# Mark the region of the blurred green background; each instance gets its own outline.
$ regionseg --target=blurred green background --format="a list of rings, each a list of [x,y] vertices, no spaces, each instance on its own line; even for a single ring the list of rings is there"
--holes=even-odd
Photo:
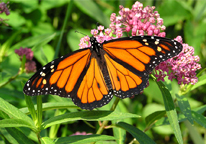
[[[109,27],[111,13],[118,13],[120,4],[131,9],[135,1],[131,0],[74,0],[74,2],[67,0],[17,0],[3,1],[3,2],[9,2],[10,15],[0,14],[0,17],[9,20],[5,21],[9,26],[1,24],[0,29],[0,43],[1,47],[0,62],[0,86],[4,84],[11,77],[18,73],[21,63],[18,56],[13,51],[22,47],[32,48],[34,52],[34,59],[37,64],[37,69],[49,62],[55,58],[75,50],[80,49],[78,45],[83,35],[75,32],[76,30],[85,34],[91,36],[90,29],[95,29],[97,22],[107,28]],[[187,43],[195,48],[195,55],[199,55],[202,68],[206,68],[206,1],[202,0],[184,0],[180,1],[176,0],[140,0],[144,6],[155,6],[161,17],[164,21],[166,28],[166,36],[173,39],[180,34],[183,38],[183,42]],[[143,130],[145,126],[145,122],[144,118],[149,114],[158,110],[164,110],[163,100],[160,91],[155,83],[151,79],[149,88],[146,88],[143,94],[135,97],[134,99],[125,99],[120,101],[118,107],[121,111],[134,113],[142,116],[141,120],[132,119],[128,121],[138,128]],[[0,97],[6,100],[18,108],[22,108],[26,106],[22,90],[24,84],[32,74],[23,74],[0,89]],[[169,125],[155,128],[146,132],[156,143],[176,143],[176,140]],[[83,131],[95,133],[95,129],[90,129],[81,121],[75,121],[69,124],[71,125],[61,124],[56,136],[67,136],[78,131]],[[186,95],[192,108],[203,106],[206,102],[206,93],[205,84],[195,89]],[[192,142],[188,135],[188,130],[182,124],[181,127],[185,143]],[[43,96],[43,102],[54,101],[61,101],[59,96]],[[51,117],[56,113],[53,111],[46,111],[44,114],[44,119]],[[176,81],[173,81],[171,91],[178,91],[179,88]],[[202,136],[205,132],[205,129],[197,125],[197,130]],[[41,135],[49,136],[49,130],[44,130]],[[132,135],[127,135],[126,142],[132,141]],[[112,134],[111,129],[103,133],[106,134]],[[101,108],[109,110],[109,104]],[[61,112],[66,113],[63,109]],[[201,79],[205,79],[204,75]],[[75,109],[70,111],[77,111]]]

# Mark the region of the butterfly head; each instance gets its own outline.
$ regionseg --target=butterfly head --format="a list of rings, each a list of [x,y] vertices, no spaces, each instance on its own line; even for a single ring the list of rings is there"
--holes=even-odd
[[[89,47],[93,50],[97,52],[97,55],[100,55],[100,50],[98,49],[102,48],[102,44],[98,42],[96,38],[93,36],[91,38],[90,36],[91,47]]]

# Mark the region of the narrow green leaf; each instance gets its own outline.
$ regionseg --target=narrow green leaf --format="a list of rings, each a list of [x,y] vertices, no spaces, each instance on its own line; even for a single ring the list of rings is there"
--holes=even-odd
[[[50,33],[48,34],[44,34],[40,35],[27,38],[23,40],[18,43],[17,43],[10,48],[10,52],[12,52],[13,54],[14,49],[19,49],[21,47],[32,47],[40,43],[46,39],[49,38],[51,39],[55,36],[59,35],[59,33],[54,33],[56,34],[52,33],[52,34]]]
[[[182,95],[180,95],[176,94],[177,101],[182,113],[183,113],[188,120],[191,124],[195,124],[193,122],[192,112],[191,114],[191,108],[189,103],[187,99],[187,98]]]
[[[107,111],[79,111],[81,112],[76,112],[65,114],[59,116],[53,117],[45,121],[42,125],[42,126],[44,129],[53,125],[63,123],[70,121],[80,120],[95,121],[112,120],[119,120],[127,118],[137,118],[141,117],[135,114],[126,113]]]
[[[63,36],[66,25],[68,23],[68,19],[71,13],[73,6],[74,0],[70,0],[70,2],[68,4],[66,14],[64,20],[64,21],[60,35],[57,45],[55,52],[54,59],[56,59],[59,53],[61,41],[62,41]]]
[[[27,121],[32,127],[33,125],[33,129],[35,129],[35,127],[34,123],[31,119],[31,118],[26,115],[19,110],[17,108],[5,101],[1,98],[0,99],[0,110],[1,110],[7,114],[10,118],[21,119]]]
[[[103,135],[99,135],[93,134],[95,135],[80,135],[65,137],[59,138],[55,140],[55,144],[66,144],[70,143],[75,144],[82,144],[94,142],[106,140],[115,140],[116,138],[111,136]]]
[[[36,133],[30,129],[26,127],[18,127],[20,128],[16,128],[20,131],[27,137],[31,140],[36,141],[34,142],[38,142],[38,139]]]
[[[79,107],[75,106],[72,101],[67,101],[65,102],[55,102],[43,103],[42,107],[42,111],[44,111],[56,109],[63,109],[67,108],[71,109],[72,108],[79,109]],[[28,114],[26,115],[30,114],[30,112],[27,107],[23,108],[22,108],[19,110],[26,114]],[[37,110],[37,105],[34,105],[34,108],[36,112]]]
[[[117,138],[116,143],[120,144],[124,144],[125,142],[126,135],[126,131],[124,129],[116,127],[111,128],[113,129],[113,133],[115,138]],[[113,120],[112,123],[113,124],[117,123],[118,122]]]
[[[204,106],[201,106],[197,108],[196,108],[192,110],[200,114],[204,113],[206,110],[206,105],[202,105]]]
[[[11,46],[11,45],[18,35],[19,35],[20,31],[15,32],[17,33],[12,34],[10,38],[5,42],[1,45],[0,54],[0,61],[1,63],[5,54]]]
[[[41,140],[42,144],[55,144],[53,140],[48,137],[42,137]]]
[[[17,141],[17,144],[19,143],[20,144],[34,144],[34,142],[26,137],[22,132],[15,128],[5,128],[10,135]]]
[[[166,113],[166,111],[157,111],[147,116],[145,119],[147,126],[149,126],[156,121],[163,117]]]
[[[93,18],[97,20],[97,22],[102,23],[105,27],[109,27],[110,22],[109,19],[102,11],[95,2],[91,0],[83,1],[76,1],[78,0],[74,1],[77,7],[78,7],[87,14]]]
[[[56,35],[56,33],[52,33],[54,34],[47,36],[49,37],[45,37],[42,39],[32,47],[32,51],[34,52],[38,49],[39,49],[44,45],[51,41]]]
[[[206,84],[206,75],[203,75],[198,78],[198,82],[194,85],[191,86],[191,90],[197,89],[196,88]]]
[[[194,144],[204,144],[204,142],[202,138],[201,133],[200,134],[194,125],[190,125],[192,124],[190,122],[186,120],[185,122],[184,120],[184,123],[187,128],[191,138]]]
[[[205,117],[202,115],[194,111],[192,111],[192,115],[195,122],[196,122],[205,128],[206,128],[206,117]]]
[[[170,123],[178,142],[181,144],[183,144],[183,140],[181,134],[180,127],[179,127],[177,114],[174,106],[173,100],[169,91],[164,84],[161,81],[157,82],[156,80],[156,82],[160,89],[161,90],[164,101],[166,112]]]
[[[155,142],[143,132],[137,128],[133,126],[123,122],[119,122],[118,124],[117,122],[117,126],[122,128],[129,132],[134,138],[136,138],[137,141],[141,144],[155,144]]]
[[[2,119],[4,120],[0,120],[0,126],[1,128],[10,127],[27,127],[33,129],[33,125],[32,125],[25,120],[19,119]]]
[[[36,123],[37,119],[36,110],[35,112],[33,101],[32,103],[31,97],[24,94],[24,96],[26,101],[27,107],[27,111],[28,109],[30,113],[34,122]]]
[[[18,144],[18,143],[12,135],[10,135],[8,131],[4,128],[0,128],[0,132],[2,136],[3,134],[3,137],[7,140],[8,140],[9,143],[14,144]],[[7,143],[2,143],[5,144]]]

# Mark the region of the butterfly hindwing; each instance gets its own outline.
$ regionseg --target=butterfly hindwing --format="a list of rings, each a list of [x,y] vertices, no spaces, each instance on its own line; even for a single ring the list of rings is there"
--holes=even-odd
[[[109,73],[113,88],[113,93],[117,96],[121,98],[125,98],[133,96],[140,93],[145,87],[148,80],[148,75],[145,75],[139,76],[135,74],[130,70],[126,68],[122,65],[114,60],[107,55],[109,54],[105,54],[105,58],[107,65],[107,66]]]
[[[74,103],[78,106],[84,109],[89,109],[91,110],[97,107],[100,107],[108,103],[112,98],[113,97],[112,90],[108,88],[108,83],[105,82],[107,75],[102,72],[105,71],[101,69],[102,66],[106,68],[106,67],[102,65],[100,67],[100,58],[95,55],[97,54],[93,53],[92,52],[91,60],[88,68],[86,73],[83,78],[84,79],[79,79],[79,82],[78,82],[74,91],[78,91],[71,97]]]

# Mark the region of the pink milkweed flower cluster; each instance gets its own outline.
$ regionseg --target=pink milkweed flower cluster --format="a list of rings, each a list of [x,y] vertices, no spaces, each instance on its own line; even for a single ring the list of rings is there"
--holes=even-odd
[[[137,1],[133,6],[131,10],[120,5],[119,17],[115,13],[111,14],[110,21],[111,21],[110,28],[104,29],[104,26],[99,26],[97,30],[95,29],[91,30],[91,34],[96,37],[97,41],[101,43],[112,39],[119,38],[123,36],[123,32],[131,33],[132,36],[143,35],[152,35],[156,36],[165,37],[167,33],[163,32],[166,28],[163,24],[163,20],[160,16],[157,11],[154,11],[155,7],[147,6],[143,8],[143,4]],[[170,80],[177,78],[179,84],[195,84],[198,80],[196,76],[196,70],[200,69],[201,65],[196,62],[200,61],[198,56],[193,56],[194,52],[194,48],[183,43],[183,50],[179,55],[161,63],[155,68],[155,76],[157,77],[157,81],[162,80],[162,82],[167,75]],[[85,48],[91,46],[89,36],[86,36],[81,39],[79,44],[80,48]],[[182,43],[182,39],[180,35],[175,39],[181,43]]]
[[[163,20],[160,16],[157,11],[154,11],[155,7],[153,5],[152,7],[148,6],[147,6],[143,8],[143,4],[137,1],[134,5],[133,5],[131,10],[128,8],[124,8],[124,7],[120,5],[119,8],[120,8],[119,15],[117,17],[115,13],[111,14],[110,21],[111,21],[110,28],[115,31],[113,32],[118,35],[119,31],[127,32],[131,32],[132,36],[143,35],[152,35],[156,36],[165,37],[165,32],[160,32],[163,31],[167,28],[163,25]]]
[[[163,24],[163,20],[160,16],[157,11],[154,11],[155,7],[153,5],[152,7],[148,6],[144,8],[143,9],[143,4],[137,1],[132,7],[132,9],[126,8],[120,5],[120,9],[119,13],[120,15],[118,16],[114,13],[111,14],[110,21],[111,21],[110,28],[104,29],[104,27],[100,25],[97,30],[95,29],[91,30],[91,34],[95,37],[96,37],[98,42],[101,43],[112,39],[119,38],[123,36],[123,32],[131,32],[132,36],[143,35],[152,35],[156,36],[165,37],[166,33],[160,31],[164,31],[166,28]],[[80,41],[80,45],[79,43],[80,48],[84,48],[92,46],[91,45],[89,40],[89,36],[84,36]]]
[[[98,26],[98,29],[95,29],[91,30],[91,34],[96,38],[99,43],[104,43],[102,42],[106,41],[116,38],[114,37],[113,36],[112,30],[108,28],[106,29],[104,29],[104,26],[100,26],[102,25]],[[80,43],[79,45],[80,49],[84,48],[89,47],[91,46],[90,39],[90,37],[88,36],[86,36],[80,39]]]
[[[1,2],[0,5],[0,14],[4,12],[7,16],[8,14],[9,16],[10,12],[8,8],[8,2],[7,4],[3,2]]]
[[[193,56],[194,54],[194,49],[193,47],[188,45],[188,44],[183,43],[181,35],[174,39],[176,40],[182,44],[183,45],[183,49],[181,53],[178,55],[159,64],[155,69],[155,70],[159,70],[157,71],[156,72],[155,76],[157,77],[157,81],[161,81],[160,80],[164,81],[165,76],[168,76],[168,79],[171,80],[176,78],[178,82],[178,84],[188,84],[190,83],[194,85],[198,80],[198,79],[196,76],[196,71],[200,69],[201,69],[201,65],[196,62],[199,62],[199,56]]]
[[[20,49],[16,49],[15,52],[17,54],[21,57],[20,58],[21,61],[24,55],[26,56],[26,60],[25,67],[27,73],[34,72],[36,72],[36,64],[33,60],[32,62],[33,56],[33,51],[31,49],[27,48],[23,48],[21,47]]]
[[[8,4],[9,2],[6,3],[2,2],[0,4],[0,14],[5,13],[7,15],[11,14],[10,13],[9,9],[8,8]],[[0,22],[1,22],[6,25],[9,25],[4,22],[5,21],[9,19],[6,19],[0,18]]]

